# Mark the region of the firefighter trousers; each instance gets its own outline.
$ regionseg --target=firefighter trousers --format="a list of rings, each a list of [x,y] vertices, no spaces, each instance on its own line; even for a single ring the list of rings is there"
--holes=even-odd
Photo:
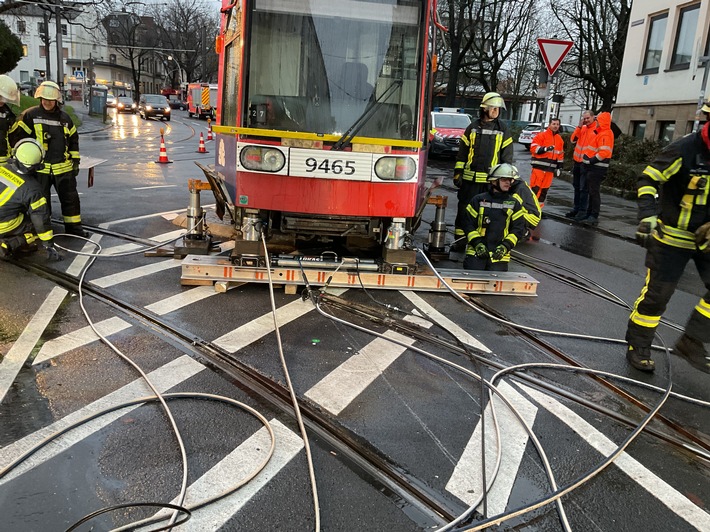
[[[625,341],[636,348],[651,347],[658,324],[689,260],[693,259],[707,291],[694,309],[686,325],[685,332],[688,336],[700,342],[706,343],[710,342],[710,253],[683,249],[664,244],[654,239],[650,242],[646,258],[647,273],[645,285],[629,318]]]
[[[5,233],[0,234],[0,258],[11,256],[14,252],[28,249],[28,246],[37,240],[34,227],[29,219],[25,218],[19,226],[12,230]]]
[[[462,228],[463,219],[466,213],[466,208],[472,199],[477,195],[488,191],[489,187],[488,182],[478,183],[472,180],[463,180],[462,185],[457,194],[458,203],[457,208],[457,215],[455,219],[455,238],[459,238],[465,234]]]
[[[63,220],[65,227],[68,232],[75,231],[81,228],[80,201],[77,189],[77,182],[73,171],[57,174],[51,174],[39,173],[38,177],[51,214],[51,187],[53,185],[57,193],[61,206]]]

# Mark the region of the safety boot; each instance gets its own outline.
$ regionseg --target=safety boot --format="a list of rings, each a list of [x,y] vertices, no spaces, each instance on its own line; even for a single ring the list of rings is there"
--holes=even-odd
[[[626,354],[627,361],[635,368],[641,371],[648,372],[653,372],[655,369],[655,364],[651,357],[650,348],[646,347],[636,347],[629,345]]]
[[[12,257],[12,253],[8,245],[4,242],[0,243],[0,260],[9,259]]]
[[[65,224],[65,233],[70,235],[79,236],[85,238],[89,238],[89,233],[83,229],[82,224]]]
[[[674,346],[672,353],[683,358],[695,368],[706,373],[710,374],[710,356],[706,350],[703,343],[688,336],[684,333]]]
[[[597,217],[591,216],[589,216],[581,221],[582,224],[587,225],[593,226],[597,226],[599,222]]]
[[[572,210],[573,211],[569,211],[563,215],[567,218],[571,218],[573,219],[577,217],[578,213],[578,211]]]

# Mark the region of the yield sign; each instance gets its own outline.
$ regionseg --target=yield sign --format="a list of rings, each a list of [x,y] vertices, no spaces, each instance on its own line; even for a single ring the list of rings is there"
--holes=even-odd
[[[569,41],[537,38],[537,42],[540,49],[543,60],[550,76],[553,75],[573,45],[573,41]]]

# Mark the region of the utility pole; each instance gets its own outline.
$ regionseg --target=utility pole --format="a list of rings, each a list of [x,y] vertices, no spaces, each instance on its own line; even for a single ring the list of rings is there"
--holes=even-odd
[[[57,52],[57,83],[61,89],[62,99],[64,95],[64,80],[63,57],[62,35],[61,20],[61,7],[58,0],[55,7],[56,27],[56,39],[55,37]]]
[[[201,41],[202,63],[202,82],[207,82],[211,81],[207,78],[207,67],[206,44],[206,27],[203,25],[201,29]]]
[[[48,10],[43,10],[43,16],[44,32],[42,35],[42,37],[45,49],[45,80],[51,77],[50,45],[50,37],[49,30],[50,16]]]

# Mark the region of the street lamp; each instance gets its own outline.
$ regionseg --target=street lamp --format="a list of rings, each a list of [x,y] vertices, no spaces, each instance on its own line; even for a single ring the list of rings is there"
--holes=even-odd
[[[180,64],[177,60],[176,58],[171,55],[167,55],[167,60],[169,61],[174,60],[178,68],[178,70],[180,82],[181,89],[182,89],[183,81],[183,73],[182,68]]]

